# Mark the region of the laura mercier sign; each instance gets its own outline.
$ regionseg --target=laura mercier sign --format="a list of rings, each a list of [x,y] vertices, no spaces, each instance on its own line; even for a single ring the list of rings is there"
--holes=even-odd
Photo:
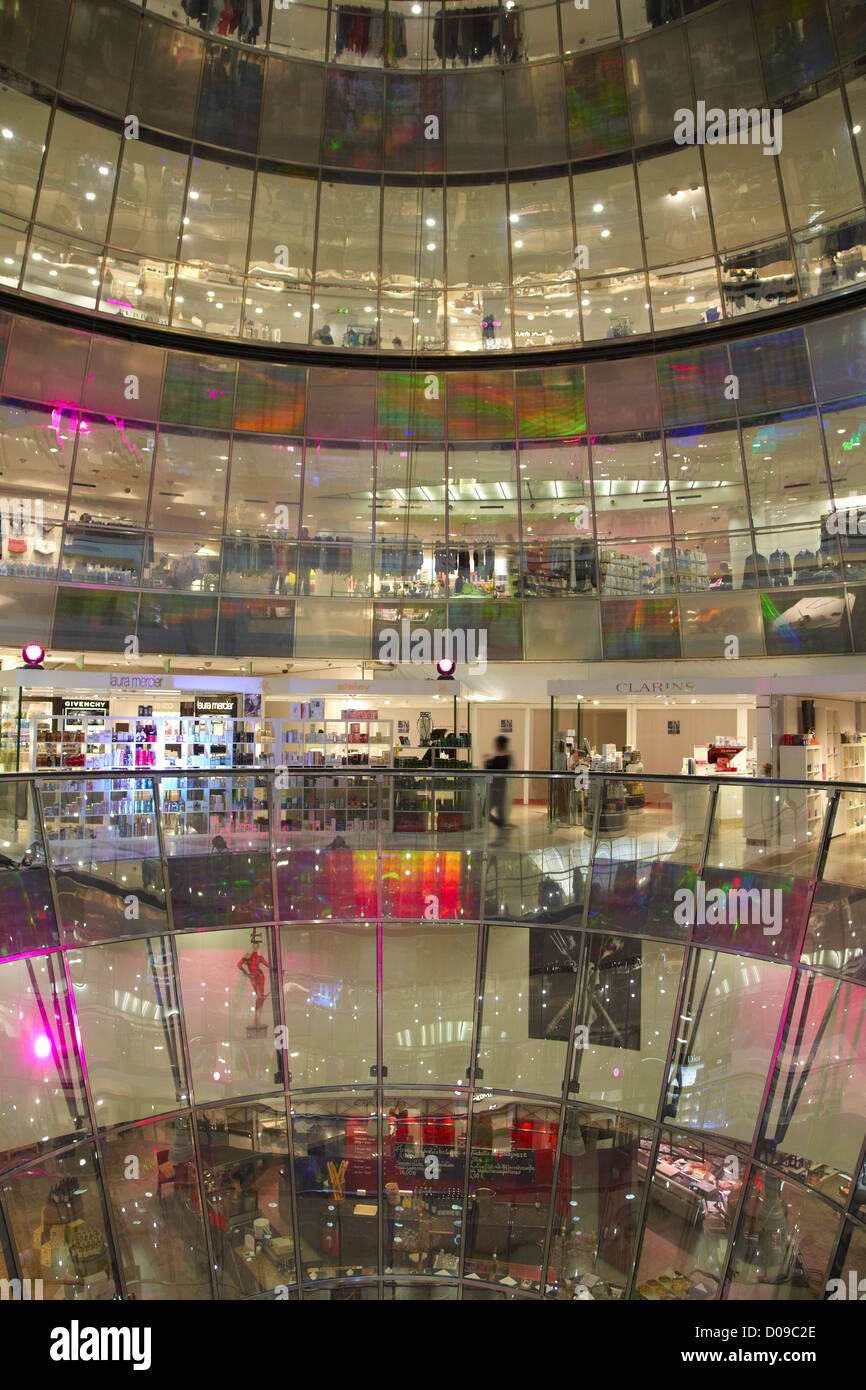
[[[201,716],[210,715],[237,718],[238,699],[236,695],[223,695],[205,696],[195,695],[195,716]]]

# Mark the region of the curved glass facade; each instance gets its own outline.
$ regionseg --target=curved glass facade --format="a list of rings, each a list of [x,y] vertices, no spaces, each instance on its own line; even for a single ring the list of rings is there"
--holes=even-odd
[[[628,360],[512,370],[374,371],[203,356],[74,331],[22,317],[1,319],[6,356],[0,386],[0,501],[7,519],[0,562],[0,642],[13,646],[32,639],[61,651],[121,652],[127,635],[138,633],[142,655],[377,657],[380,631],[406,616],[418,627],[485,628],[490,661],[723,657],[726,633],[739,633],[742,656],[866,652],[866,577],[859,519],[866,487],[866,314],[853,312],[771,335]]]
[[[866,282],[866,202],[862,164],[866,125],[865,41],[859,7],[833,0],[831,24],[822,0],[791,7],[772,0],[715,5],[679,23],[679,1],[620,5],[627,38],[618,39],[615,3],[474,7],[420,5],[308,7],[199,3],[142,10],[117,0],[1,0],[2,132],[0,139],[0,284],[27,295],[186,332],[358,352],[491,352],[531,350],[665,332],[858,289]],[[778,153],[754,143],[676,145],[677,111],[705,107],[779,113]],[[387,54],[400,27],[439,36],[441,72],[421,61],[416,39],[383,72],[364,58],[350,18],[381,35]]]
[[[44,1298],[218,1299],[320,1297],[347,1281],[373,1298],[506,1297],[822,1300],[828,1279],[849,1276],[866,1239],[864,1171],[863,854],[828,838],[842,788],[757,783],[647,777],[639,808],[617,812],[624,782],[593,776],[587,793],[558,782],[561,820],[527,826],[507,848],[488,846],[483,828],[446,836],[409,829],[398,810],[406,797],[424,798],[438,774],[305,774],[275,786],[273,773],[6,779],[2,788],[4,930],[0,982],[3,1149],[0,1153],[0,1245],[8,1276],[44,1280]],[[736,923],[688,924],[675,909],[675,889],[731,883],[773,899],[772,928],[747,911]],[[325,846],[302,809],[324,804],[342,782],[369,806],[363,822]],[[175,831],[179,797],[221,798],[221,844]],[[485,825],[485,776],[463,777],[467,824]],[[621,821],[615,865],[610,856],[612,816]]]

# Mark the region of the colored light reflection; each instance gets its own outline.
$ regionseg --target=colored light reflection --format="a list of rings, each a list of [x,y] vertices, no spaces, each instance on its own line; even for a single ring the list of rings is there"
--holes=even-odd
[[[45,1034],[39,1034],[33,1041],[33,1050],[36,1057],[41,1060],[47,1059],[51,1055],[52,1047],[50,1039]]]

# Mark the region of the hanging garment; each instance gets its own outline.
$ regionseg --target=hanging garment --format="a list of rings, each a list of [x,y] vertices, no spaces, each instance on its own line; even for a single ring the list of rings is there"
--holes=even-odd
[[[351,32],[352,11],[347,5],[340,5],[337,10],[337,14],[335,34],[335,56],[339,57],[348,46]]]
[[[793,571],[791,559],[787,551],[777,549],[771,553],[769,564],[770,574],[777,587],[788,586],[791,582]]]
[[[374,57],[384,58],[385,44],[385,15],[384,10],[374,11],[370,14],[368,38],[369,51]]]

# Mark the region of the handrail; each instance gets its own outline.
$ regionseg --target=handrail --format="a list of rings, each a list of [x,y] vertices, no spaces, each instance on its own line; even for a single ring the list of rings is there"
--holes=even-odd
[[[378,777],[428,777],[521,778],[573,781],[577,773],[534,769],[489,770],[457,764],[446,767],[420,766],[415,768],[351,766],[328,767],[292,765],[191,768],[186,767],[107,769],[54,768],[25,772],[0,772],[0,783],[45,780],[151,779],[156,780],[188,776],[193,777],[253,776],[267,778],[279,775],[291,777],[321,776]],[[681,783],[686,786],[719,785],[790,787],[862,792],[865,784],[838,779],[814,780],[774,778],[758,778],[726,773],[705,775],[633,772],[600,769],[587,771],[590,778],[658,783]]]

